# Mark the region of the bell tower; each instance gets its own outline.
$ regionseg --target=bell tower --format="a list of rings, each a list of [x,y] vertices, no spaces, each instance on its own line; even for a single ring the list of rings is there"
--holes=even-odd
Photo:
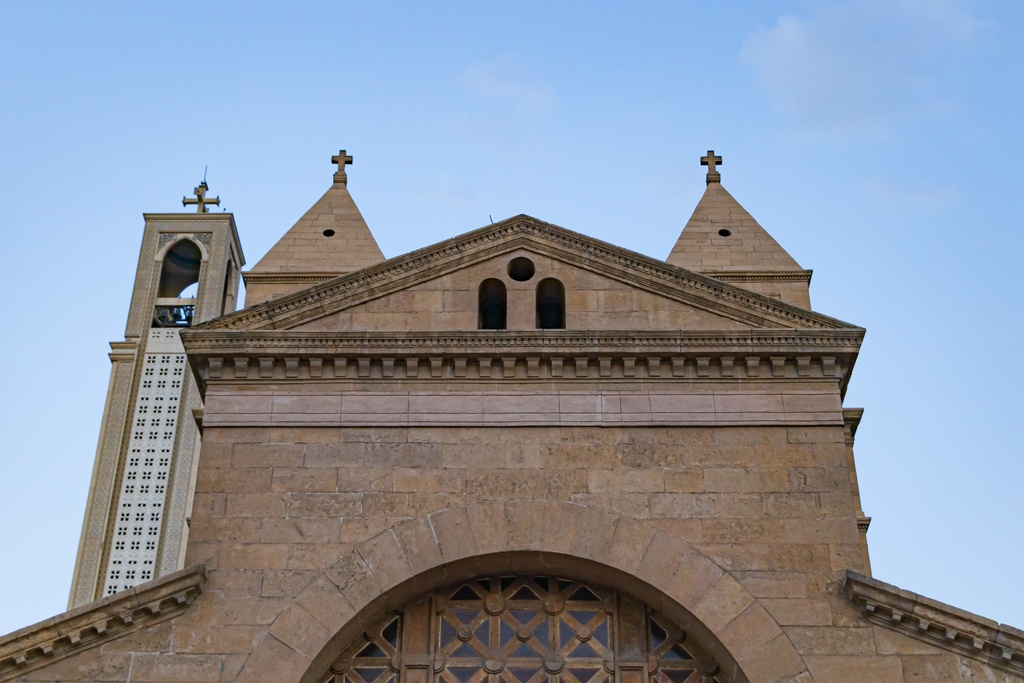
[[[144,214],[145,226],[124,340],[110,343],[112,368],[68,607],[80,606],[182,567],[200,439],[197,421],[203,406],[179,336],[180,330],[236,310],[243,255],[232,213],[210,213],[209,207],[219,205],[219,197],[208,198],[205,179],[182,204],[196,207],[196,213]]]

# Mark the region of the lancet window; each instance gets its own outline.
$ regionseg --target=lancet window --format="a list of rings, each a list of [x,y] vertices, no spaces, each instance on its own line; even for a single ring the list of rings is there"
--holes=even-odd
[[[682,629],[650,607],[609,588],[564,578],[529,576],[502,576],[467,581],[427,595],[388,615],[343,652],[320,683],[613,683],[720,683],[716,662],[701,655]]]

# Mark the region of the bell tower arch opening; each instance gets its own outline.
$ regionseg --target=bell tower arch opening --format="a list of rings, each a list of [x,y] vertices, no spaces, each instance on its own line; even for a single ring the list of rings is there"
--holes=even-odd
[[[177,243],[164,255],[157,294],[157,298],[178,298],[183,291],[191,285],[199,282],[202,259],[202,253],[197,245],[189,239],[183,239]]]
[[[152,327],[190,327],[193,320],[203,260],[203,253],[195,243],[188,239],[182,239],[172,246],[165,254],[162,260]]]

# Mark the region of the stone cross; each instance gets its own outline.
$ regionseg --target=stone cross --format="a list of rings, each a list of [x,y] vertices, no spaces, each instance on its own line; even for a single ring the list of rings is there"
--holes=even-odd
[[[713,182],[720,182],[721,178],[721,174],[716,169],[716,164],[723,164],[722,156],[715,156],[714,151],[708,149],[707,156],[701,157],[700,161],[702,166],[708,166],[708,171],[706,181],[707,185]]]
[[[209,213],[207,205],[219,205],[220,201],[219,196],[211,199],[206,197],[208,186],[204,179],[194,190],[195,198],[183,197],[182,204],[186,207],[189,205],[197,205],[197,213]]]
[[[346,150],[342,149],[339,153],[331,158],[332,163],[337,164],[338,168],[334,175],[334,180],[343,184],[347,184],[347,175],[345,171],[345,166],[353,164],[353,156],[347,155]]]

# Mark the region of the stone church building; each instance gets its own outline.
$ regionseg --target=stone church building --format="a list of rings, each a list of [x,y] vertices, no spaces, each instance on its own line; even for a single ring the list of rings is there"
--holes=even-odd
[[[715,153],[705,155],[707,189],[666,260],[652,258],[522,215],[386,260],[347,189],[347,154],[342,150],[330,188],[247,273],[234,217],[207,211],[219,202],[200,184],[185,213],[148,214],[124,341],[112,342],[112,372],[68,611],[0,639],[0,681],[356,683],[642,683],[883,683],[939,681],[1024,682],[1024,633],[872,578],[852,448],[863,410],[842,404],[865,330],[811,310],[810,276],[723,187]],[[236,312],[240,278],[246,283],[246,307]]]

